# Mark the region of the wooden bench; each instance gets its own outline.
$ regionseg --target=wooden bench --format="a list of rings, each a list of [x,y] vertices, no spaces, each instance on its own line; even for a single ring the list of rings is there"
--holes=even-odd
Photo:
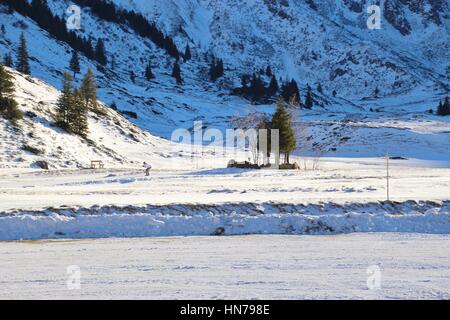
[[[104,168],[104,164],[103,161],[99,160],[92,160],[91,163],[91,169],[96,169],[98,167],[99,169],[103,169]]]

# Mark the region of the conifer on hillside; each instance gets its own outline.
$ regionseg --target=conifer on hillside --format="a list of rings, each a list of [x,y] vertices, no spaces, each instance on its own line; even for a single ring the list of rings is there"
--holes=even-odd
[[[10,74],[3,65],[0,64],[0,115],[14,123],[18,120],[22,118],[22,114],[18,108],[18,104],[13,97],[14,91],[14,84],[12,80],[12,76]]]
[[[151,64],[149,63],[146,68],[145,73],[145,78],[149,81],[155,78],[152,70]]]
[[[31,74],[29,62],[29,58],[26,39],[24,34],[23,31],[20,37],[20,42],[18,50],[17,63],[17,70],[22,73],[25,74],[29,75]]]
[[[449,97],[447,96],[444,100],[444,102],[440,102],[437,109],[437,114],[441,116],[445,116],[450,115],[450,110]]]
[[[88,127],[88,109],[85,102],[84,97],[80,89],[75,89],[73,93],[71,109],[70,107],[68,116],[70,131],[73,133],[78,135],[84,138],[87,138],[89,132]]]
[[[172,78],[173,76],[176,80],[176,83],[179,85],[183,84],[183,82],[181,74],[181,69],[178,61],[176,61],[172,71]]]
[[[63,87],[62,92],[60,96],[57,101],[57,104],[55,120],[57,126],[68,131],[70,130],[69,118],[69,114],[71,107],[73,103],[72,86],[72,77],[67,71],[63,75]]]
[[[267,90],[268,96],[272,97],[276,95],[278,93],[279,89],[279,85],[277,80],[275,76],[276,75],[272,75],[272,77],[269,86]]]
[[[95,58],[100,64],[104,66],[107,64],[107,60],[106,51],[103,39],[98,39],[97,44],[95,50]]]
[[[309,109],[311,109],[313,106],[314,102],[313,98],[312,91],[311,87],[308,84],[307,89],[307,91],[305,101],[305,107]]]
[[[97,110],[97,88],[96,83],[95,76],[92,70],[89,68],[87,72],[82,81],[82,83],[80,89],[82,95],[83,95],[86,106],[89,110],[96,112]]]
[[[77,51],[73,50],[72,55],[69,66],[70,69],[73,73],[74,78],[81,70],[79,59]]]
[[[190,44],[187,44],[184,55],[183,56],[185,61],[187,61],[191,59],[192,57],[191,51],[189,45]]]

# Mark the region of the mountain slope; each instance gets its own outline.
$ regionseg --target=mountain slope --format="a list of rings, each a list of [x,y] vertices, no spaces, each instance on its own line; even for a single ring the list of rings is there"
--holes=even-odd
[[[449,31],[448,0],[432,1],[385,0],[380,3],[383,10],[382,29],[369,31],[365,25],[367,17],[366,2],[349,1],[257,0],[251,2],[207,0],[170,0],[163,2],[152,0],[113,0],[118,7],[144,14],[148,21],[153,22],[166,34],[172,36],[181,52],[188,43],[192,48],[193,59],[187,62],[180,61],[185,84],[178,87],[170,74],[175,60],[148,39],[140,36],[128,25],[105,21],[92,12],[91,7],[81,6],[82,29],[75,32],[80,36],[104,39],[109,61],[115,56],[116,68],[112,69],[109,62],[105,68],[82,56],[82,73],[89,67],[96,69],[100,98],[108,104],[116,102],[120,109],[136,112],[139,119],[129,119],[140,127],[158,135],[169,137],[174,129],[180,127],[191,128],[194,120],[204,120],[204,126],[227,127],[229,118],[238,113],[245,113],[248,101],[228,95],[231,89],[240,85],[240,76],[270,65],[278,77],[294,77],[299,81],[302,96],[307,82],[315,89],[315,84],[322,83],[324,94],[316,94],[316,109],[321,106],[332,112],[359,112],[383,105],[388,113],[400,111],[393,106],[406,99],[417,106],[415,110],[425,111],[448,91]],[[0,36],[0,53],[15,52],[20,33],[24,32],[29,42],[33,75],[59,88],[61,72],[68,68],[71,48],[65,43],[56,40],[29,18],[0,6],[0,18],[7,32]],[[207,75],[211,53],[225,60],[225,78],[211,84]],[[47,0],[54,15],[63,16],[72,2],[64,0]],[[156,78],[149,82],[143,76],[148,61],[152,64]],[[137,73],[136,84],[130,80],[130,71]],[[272,112],[273,106],[261,106],[260,111]],[[397,19],[404,18],[402,22],[389,18],[395,8]],[[400,27],[406,20],[409,26],[407,32]],[[337,98],[330,95],[333,90],[337,90]],[[374,93],[377,87],[379,91],[378,97]]]
[[[24,113],[24,119],[13,125],[7,120],[0,118],[0,168],[23,167],[37,167],[36,161],[47,161],[52,169],[63,168],[89,168],[91,160],[102,160],[109,167],[132,167],[141,166],[143,161],[148,161],[160,167],[166,165],[165,159],[172,156],[175,149],[168,141],[153,136],[127,121],[123,116],[100,103],[100,108],[104,114],[100,116],[89,112],[89,128],[90,132],[87,139],[66,132],[54,126],[54,118],[56,102],[60,94],[58,90],[35,78],[25,76],[15,71],[8,69],[13,75],[15,86],[15,98],[18,102],[20,110]]]

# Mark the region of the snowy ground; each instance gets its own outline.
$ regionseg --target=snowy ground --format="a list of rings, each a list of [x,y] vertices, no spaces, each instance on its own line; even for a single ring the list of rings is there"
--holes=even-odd
[[[111,239],[70,241],[54,241],[12,242],[1,243],[0,264],[0,298],[69,299],[208,299],[368,299],[450,299],[450,239],[448,235],[396,234],[369,233],[333,236],[257,236]],[[67,266],[79,266],[81,270],[80,290],[67,290]],[[367,271],[376,270],[376,265],[380,268],[380,288],[369,289],[367,284],[368,278],[378,275]]]
[[[295,203],[328,202],[362,202],[386,200],[386,172],[383,159],[323,159],[319,170],[313,171],[247,170],[225,169],[206,169],[210,160],[199,162],[199,170],[153,170],[150,177],[145,177],[142,169],[125,169],[44,171],[15,169],[0,170],[0,211],[14,209],[38,209],[63,206],[124,205],[166,204],[179,203],[207,203],[279,201]],[[418,200],[427,200],[436,201],[449,200],[450,188],[450,168],[430,168],[434,165],[441,166],[442,162],[391,160],[391,200],[397,201]]]
[[[386,203],[386,173],[381,159],[350,160],[335,159],[322,162],[321,169],[314,171],[247,170],[225,169],[201,169],[189,171],[156,170],[147,178],[141,170],[133,169],[124,170],[26,171],[21,169],[0,171],[0,240],[156,236],[211,235],[219,228],[224,228],[227,235],[251,234],[321,234],[359,232],[411,232],[445,234],[450,234],[450,169],[422,167],[433,163],[416,161],[392,160],[390,188],[390,196],[394,203]]]

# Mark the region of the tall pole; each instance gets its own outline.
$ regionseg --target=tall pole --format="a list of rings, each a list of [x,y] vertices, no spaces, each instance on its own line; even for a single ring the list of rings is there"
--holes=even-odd
[[[387,178],[387,200],[390,201],[390,192],[389,187],[390,189],[389,180],[389,155],[387,151],[386,156],[386,162]]]

